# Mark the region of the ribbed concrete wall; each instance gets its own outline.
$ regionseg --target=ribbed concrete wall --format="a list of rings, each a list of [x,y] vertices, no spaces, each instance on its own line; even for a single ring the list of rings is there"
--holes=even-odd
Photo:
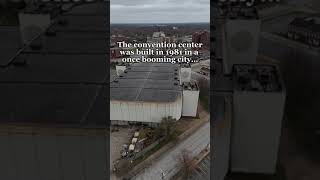
[[[111,100],[110,103],[110,120],[122,121],[137,122],[153,123],[157,123],[161,122],[162,118],[165,117],[171,116],[176,119],[179,120],[181,116],[182,106],[182,98],[180,97],[174,102],[163,103],[149,102],[137,102],[121,101],[117,101]]]

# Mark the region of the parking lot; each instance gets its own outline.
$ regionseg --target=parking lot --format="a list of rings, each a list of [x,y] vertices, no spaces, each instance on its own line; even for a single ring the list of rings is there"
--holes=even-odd
[[[110,167],[112,170],[113,164],[113,162],[120,158],[121,158],[121,156],[120,152],[122,149],[123,144],[128,144],[130,141],[132,136],[133,136],[135,129],[136,128],[124,127],[116,127],[117,131],[111,131],[110,142]],[[111,129],[112,130],[113,126]]]

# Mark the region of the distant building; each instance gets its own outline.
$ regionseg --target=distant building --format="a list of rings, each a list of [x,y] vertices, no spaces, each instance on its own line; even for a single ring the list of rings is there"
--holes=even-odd
[[[164,32],[160,31],[158,32],[154,32],[152,36],[153,37],[148,37],[147,40],[147,42],[153,43],[164,42],[166,38],[166,36]]]
[[[110,48],[110,58],[113,59],[120,58],[121,56],[120,49],[121,51],[121,49],[117,47],[112,47],[114,48]]]
[[[289,25],[287,34],[288,38],[303,42],[312,46],[320,47],[320,16],[312,16],[308,17],[300,18],[295,18]]]
[[[172,37],[165,37],[161,38],[160,42],[161,40],[161,42],[172,43],[176,42],[177,40],[175,36],[170,36]]]
[[[128,40],[129,39],[125,36],[121,35],[112,35],[110,39],[111,43],[111,44],[116,46],[117,44],[117,42],[122,42],[123,41],[127,42]]]
[[[187,35],[189,36],[183,36],[178,38],[177,41],[182,42],[192,42],[192,35]]]
[[[210,46],[210,33],[207,31],[200,31],[198,32],[193,33],[192,38],[192,42],[197,43],[203,43],[205,49],[206,48]]]
[[[157,38],[166,37],[164,32],[160,31],[161,32],[154,32],[152,38],[155,38],[153,39]]]

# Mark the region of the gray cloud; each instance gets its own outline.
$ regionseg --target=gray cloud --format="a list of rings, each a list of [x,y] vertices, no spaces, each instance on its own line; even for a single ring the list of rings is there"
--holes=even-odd
[[[111,16],[111,23],[173,23],[196,22],[209,22],[210,18],[210,0],[111,0],[110,4],[111,8],[110,14]]]

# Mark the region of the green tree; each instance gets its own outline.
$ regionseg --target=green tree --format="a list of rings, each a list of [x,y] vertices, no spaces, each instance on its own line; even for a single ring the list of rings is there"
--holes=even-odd
[[[171,117],[172,116],[167,116],[169,117],[163,117],[161,122],[155,132],[157,138],[161,137],[165,137],[166,140],[172,139],[174,135],[176,130],[176,119]]]

